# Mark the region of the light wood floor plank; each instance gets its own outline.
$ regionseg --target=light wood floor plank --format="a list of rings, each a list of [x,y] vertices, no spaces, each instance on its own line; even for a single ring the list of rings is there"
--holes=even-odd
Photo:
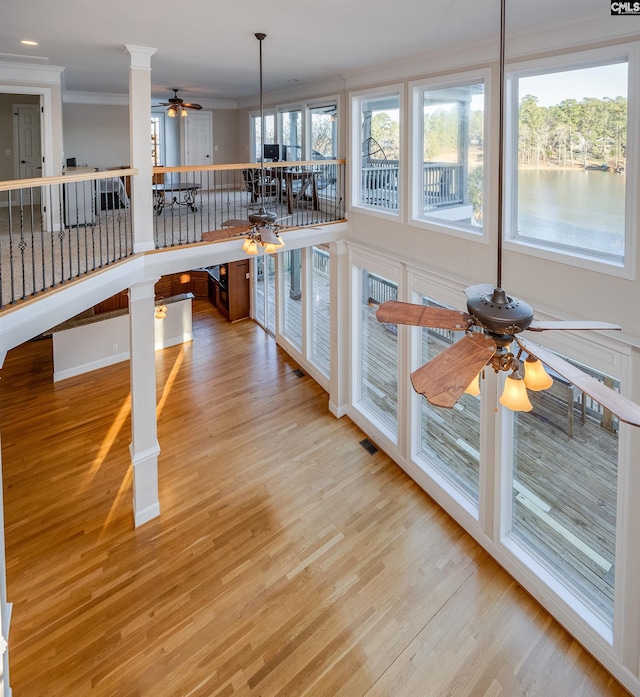
[[[327,394],[307,376],[297,377],[294,362],[252,321],[229,325],[206,301],[194,303],[194,342],[157,353],[161,517],[134,531],[131,508],[129,381],[127,362],[53,385],[50,342],[33,342],[9,352],[2,373],[0,399],[9,600],[14,602],[10,642],[12,683],[15,697],[147,697],[240,697],[360,697],[525,696],[618,697],[627,693],[441,509],[381,451],[371,455],[359,445],[365,435],[347,418],[336,420],[327,410]]]

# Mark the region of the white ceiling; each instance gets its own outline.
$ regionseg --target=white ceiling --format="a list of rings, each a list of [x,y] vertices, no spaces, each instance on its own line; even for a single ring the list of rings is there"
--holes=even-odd
[[[151,60],[153,99],[172,97],[171,88],[178,87],[184,101],[240,100],[253,97],[258,93],[258,67],[259,45],[254,33],[261,32],[268,34],[263,44],[264,92],[288,90],[302,84],[343,77],[354,71],[399,62],[421,54],[495,40],[497,57],[500,0],[275,0],[0,0],[0,61],[23,62],[64,67],[63,84],[65,91],[127,95],[129,60],[124,44],[157,48]],[[507,30],[515,35],[600,13],[609,21],[609,0],[507,0]],[[21,46],[20,39],[37,40],[37,47]],[[630,18],[614,18],[620,23]]]

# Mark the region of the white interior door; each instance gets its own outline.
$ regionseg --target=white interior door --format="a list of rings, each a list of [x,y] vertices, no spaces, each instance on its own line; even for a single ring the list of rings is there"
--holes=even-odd
[[[206,165],[213,164],[212,151],[213,134],[212,133],[212,113],[207,111],[199,112],[195,112],[190,110],[185,125],[185,138],[186,152],[185,165]]]
[[[17,179],[42,177],[41,129],[40,114],[40,107],[36,105],[15,105],[14,110],[16,117],[16,131],[14,140],[16,149],[17,171]]]

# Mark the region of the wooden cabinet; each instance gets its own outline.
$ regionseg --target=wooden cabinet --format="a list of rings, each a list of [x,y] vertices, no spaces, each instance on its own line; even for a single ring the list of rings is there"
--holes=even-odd
[[[209,275],[207,271],[203,270],[191,271],[191,286],[190,290],[196,298],[208,298],[208,281]]]
[[[226,316],[229,321],[236,321],[250,316],[250,302],[249,259],[239,260],[219,265],[219,273],[217,305],[218,309]]]
[[[208,298],[208,272],[205,270],[195,270],[185,272],[167,275],[161,277],[155,286],[155,296],[167,298],[172,296],[190,292],[197,298]]]
[[[125,290],[99,303],[93,307],[93,315],[127,309],[128,307],[128,291]]]

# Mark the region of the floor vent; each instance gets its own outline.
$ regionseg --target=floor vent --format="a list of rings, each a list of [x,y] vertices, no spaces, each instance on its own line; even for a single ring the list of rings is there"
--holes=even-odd
[[[372,455],[376,453],[378,449],[371,441],[365,438],[364,440],[360,441],[360,445]]]
[[[295,375],[300,378],[304,377],[305,374],[304,373],[301,369],[297,368],[292,371],[294,375]]]

